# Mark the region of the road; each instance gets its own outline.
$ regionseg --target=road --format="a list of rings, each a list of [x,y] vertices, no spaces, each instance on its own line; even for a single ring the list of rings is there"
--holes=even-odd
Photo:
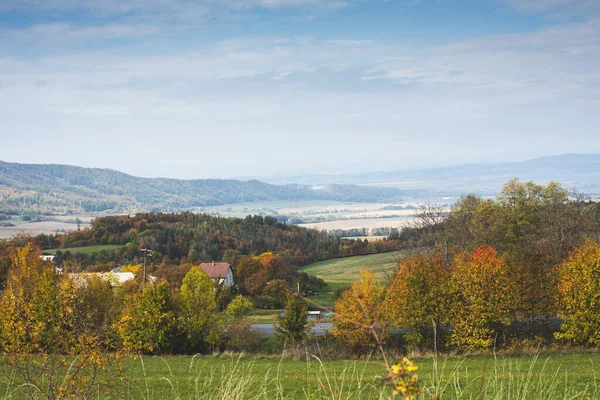
[[[263,337],[274,337],[274,324],[253,324],[252,328],[259,333]],[[312,326],[311,332],[318,336],[322,336],[327,331],[331,331],[332,325],[330,322],[325,322],[321,323],[314,323]]]

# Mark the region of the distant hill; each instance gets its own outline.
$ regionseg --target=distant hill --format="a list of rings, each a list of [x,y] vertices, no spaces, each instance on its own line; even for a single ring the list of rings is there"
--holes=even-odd
[[[429,191],[431,193],[452,195],[470,192],[494,195],[498,193],[504,183],[516,177],[524,181],[532,180],[538,183],[546,183],[550,181],[558,181],[568,188],[576,187],[583,192],[600,194],[600,154],[565,154],[561,155],[543,157],[519,162],[484,164],[468,164],[436,168],[409,170],[401,170],[382,172],[332,175],[315,175],[269,178],[263,178],[266,182],[282,184],[290,181],[305,184],[327,184],[333,182],[341,184],[367,185],[371,187],[382,187]]]
[[[45,213],[92,212],[128,212],[151,211],[176,212],[186,210],[197,210],[201,207],[255,201],[284,200],[329,200],[355,202],[400,201],[403,192],[394,188],[373,188],[349,185],[329,184],[317,187],[296,184],[276,185],[253,180],[248,181],[207,179],[197,180],[183,180],[160,178],[142,178],[107,169],[85,168],[63,165],[48,165],[9,163],[0,161],[0,213],[20,213],[24,211]]]

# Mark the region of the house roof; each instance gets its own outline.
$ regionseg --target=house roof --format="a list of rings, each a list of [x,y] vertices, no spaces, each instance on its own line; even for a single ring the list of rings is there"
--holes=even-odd
[[[199,266],[203,271],[207,273],[209,277],[214,279],[217,278],[226,278],[228,271],[231,265],[227,263],[200,263]]]

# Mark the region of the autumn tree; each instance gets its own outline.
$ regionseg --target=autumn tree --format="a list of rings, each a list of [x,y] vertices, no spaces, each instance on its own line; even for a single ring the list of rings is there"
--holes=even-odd
[[[360,272],[360,280],[352,284],[349,289],[344,291],[341,297],[335,304],[336,313],[333,322],[333,332],[335,336],[350,346],[358,350],[364,350],[373,349],[382,343],[387,334],[387,313],[383,306],[385,297],[385,286],[377,282],[375,276],[371,270],[365,270]]]
[[[557,302],[559,315],[563,320],[560,333],[556,333],[556,337],[573,344],[582,345],[600,346],[600,244],[589,242],[569,253],[568,259],[557,267]]]
[[[10,262],[9,274],[6,286],[0,297],[0,338],[5,356],[5,362],[12,368],[13,374],[23,382],[16,384],[17,390],[30,398],[44,397],[49,398],[92,398],[102,391],[103,395],[110,394],[114,388],[111,384],[122,371],[118,363],[116,354],[105,352],[111,345],[108,332],[99,328],[99,324],[89,324],[92,320],[84,316],[94,314],[93,309],[102,308],[105,304],[87,304],[81,296],[76,283],[65,275],[57,275],[53,264],[42,261],[40,248],[30,241],[22,247],[7,249],[6,256]],[[37,358],[32,363],[32,356]]]
[[[453,296],[450,283],[450,267],[446,265],[444,256],[440,254],[427,255],[422,253],[399,259],[397,269],[394,275],[393,280],[386,290],[387,294],[384,305],[388,319],[397,327],[414,328],[407,336],[414,345],[421,345],[426,340],[431,343],[434,339],[438,340],[438,327],[448,322]],[[433,345],[437,348],[439,342]]]
[[[455,265],[452,272],[451,282],[457,295],[451,320],[453,327],[451,337],[451,342],[463,350],[486,350],[494,346],[498,327],[502,324],[508,324],[514,307],[513,291],[505,258],[501,256],[492,247],[479,247],[471,253],[461,254],[455,257]]]
[[[28,354],[42,352],[52,352],[58,350],[59,337],[56,329],[60,321],[58,278],[52,265],[43,261],[41,257],[41,250],[34,243],[30,242],[23,247],[6,249],[7,257],[10,263],[8,278],[1,299],[2,314],[0,313],[2,347],[6,352]]]

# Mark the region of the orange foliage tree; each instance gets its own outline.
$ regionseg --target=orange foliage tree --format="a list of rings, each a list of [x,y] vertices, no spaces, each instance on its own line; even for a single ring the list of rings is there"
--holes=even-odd
[[[451,336],[451,342],[461,349],[468,350],[488,350],[494,345],[499,325],[509,323],[514,307],[514,290],[504,256],[499,256],[494,248],[484,246],[476,249],[470,254],[461,254],[455,257],[455,264],[452,275],[452,284],[457,296],[452,315],[453,330]]]

